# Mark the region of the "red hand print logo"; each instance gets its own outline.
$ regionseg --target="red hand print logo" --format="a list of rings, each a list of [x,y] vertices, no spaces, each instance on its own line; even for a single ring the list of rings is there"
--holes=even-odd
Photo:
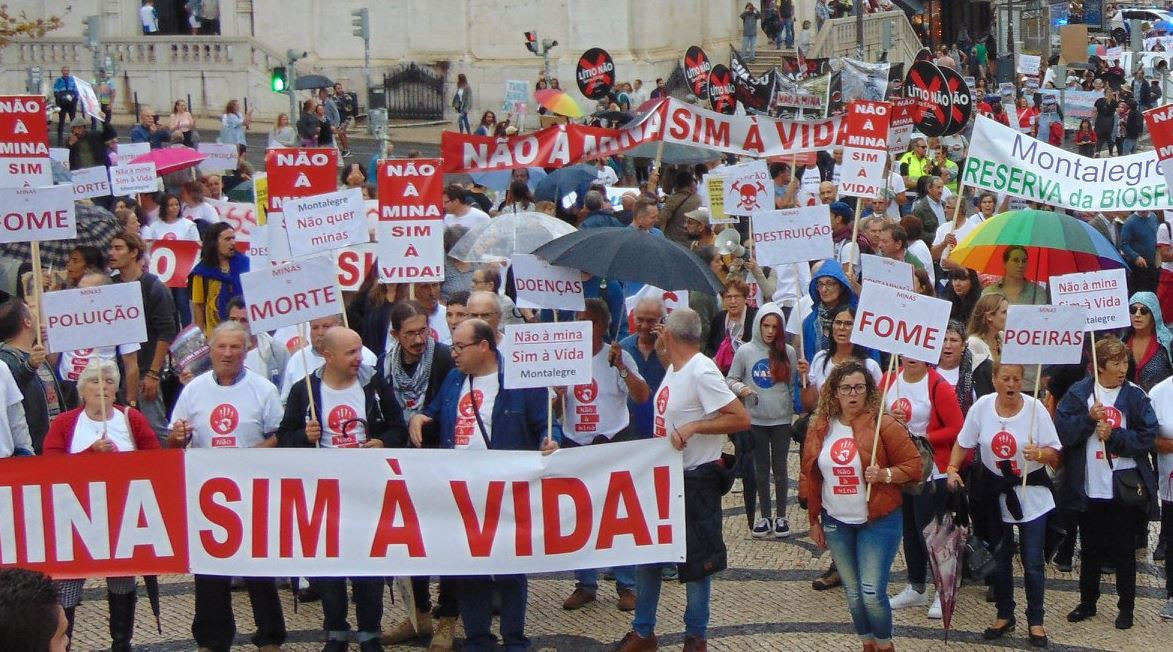
[[[461,417],[470,418],[474,417],[473,403],[472,398],[475,398],[475,401],[478,406],[483,405],[482,400],[483,396],[481,390],[473,390],[472,394],[465,393],[460,400],[458,406],[458,412]]]
[[[577,400],[581,403],[592,403],[597,396],[598,392],[597,382],[592,378],[591,382],[587,384],[578,385],[574,387],[574,394]]]
[[[214,432],[220,435],[226,435],[234,432],[239,423],[239,414],[234,405],[226,403],[222,403],[212,410],[209,416],[209,425]]]
[[[832,446],[830,454],[832,460],[836,465],[843,466],[850,464],[854,461],[857,451],[856,443],[852,437],[847,437],[838,440]]]
[[[905,397],[901,397],[892,403],[891,408],[891,412],[902,412],[906,423],[912,420],[912,408],[911,401]]]
[[[1120,410],[1113,406],[1105,406],[1104,409],[1105,419],[1112,429],[1121,427],[1123,422],[1123,416]]]
[[[668,387],[663,387],[658,394],[656,398],[656,411],[661,414],[665,413],[669,397],[669,391]]]
[[[1013,458],[1018,452],[1016,438],[1010,433],[1006,431],[999,431],[991,440],[991,450],[996,457],[1004,460]]]
[[[357,413],[351,405],[341,404],[333,407],[330,412],[328,419],[328,426],[332,432],[339,434],[344,434],[343,428],[346,423],[357,418]]]

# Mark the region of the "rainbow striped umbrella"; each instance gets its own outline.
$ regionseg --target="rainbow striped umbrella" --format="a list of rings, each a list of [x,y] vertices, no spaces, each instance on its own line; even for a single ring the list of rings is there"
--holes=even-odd
[[[1026,249],[1028,256],[1026,276],[1031,281],[1046,281],[1050,276],[1125,267],[1125,263],[1110,242],[1091,226],[1080,220],[1059,213],[1037,210],[1020,210],[999,214],[984,222],[964,238],[950,254],[949,260],[981,273],[1004,275],[1003,255],[1008,248],[1019,247]]]
[[[535,92],[535,98],[539,104],[554,113],[572,118],[580,118],[585,115],[575,100],[562,91],[553,89],[543,89]]]

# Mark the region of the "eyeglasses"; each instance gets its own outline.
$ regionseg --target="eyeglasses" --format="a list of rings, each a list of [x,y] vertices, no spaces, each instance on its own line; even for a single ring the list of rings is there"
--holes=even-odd
[[[833,289],[839,287],[839,282],[834,280],[826,279],[824,280],[819,280],[816,284],[817,289]]]
[[[832,323],[833,327],[840,328],[851,328],[853,325],[853,321],[848,321],[834,320]]]
[[[465,343],[459,343],[453,342],[450,348],[455,353],[459,354],[463,352],[467,347],[476,345],[482,342],[484,340],[474,340],[476,341]]]
[[[855,385],[839,385],[837,388],[838,392],[843,395],[863,395],[867,390],[867,384],[857,384]]]
[[[1131,307],[1131,314],[1137,315],[1138,314],[1144,316],[1150,316],[1151,312],[1149,308],[1143,305],[1135,305]]]
[[[424,328],[411,331],[405,331],[401,332],[401,336],[408,340],[419,339],[425,339],[428,334],[428,328]]]
[[[493,312],[481,313],[475,313],[471,312],[467,313],[468,318],[476,319],[487,320],[493,317],[500,315],[500,311],[491,311]]]

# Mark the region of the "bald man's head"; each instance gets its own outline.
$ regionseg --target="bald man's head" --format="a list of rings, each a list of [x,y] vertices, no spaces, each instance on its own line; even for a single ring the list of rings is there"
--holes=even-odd
[[[495,330],[500,330],[501,314],[500,303],[496,294],[486,291],[475,291],[470,296],[467,305],[469,317],[486,321]]]
[[[320,351],[325,359],[324,367],[336,377],[349,378],[357,377],[362,358],[362,350],[363,346],[360,335],[353,330],[340,326],[335,326],[328,329],[322,336],[321,340]]]
[[[332,315],[315,319],[310,321],[310,340],[314,349],[320,353],[323,347],[322,340],[326,332],[332,328],[339,327],[343,322],[340,315]]]

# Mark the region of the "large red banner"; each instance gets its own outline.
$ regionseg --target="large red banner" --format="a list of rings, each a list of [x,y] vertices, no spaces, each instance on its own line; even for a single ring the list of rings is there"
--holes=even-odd
[[[275,148],[267,151],[265,156],[268,188],[268,212],[281,211],[284,201],[294,198],[306,197],[336,191],[339,175],[337,164],[338,151],[332,148]]]

